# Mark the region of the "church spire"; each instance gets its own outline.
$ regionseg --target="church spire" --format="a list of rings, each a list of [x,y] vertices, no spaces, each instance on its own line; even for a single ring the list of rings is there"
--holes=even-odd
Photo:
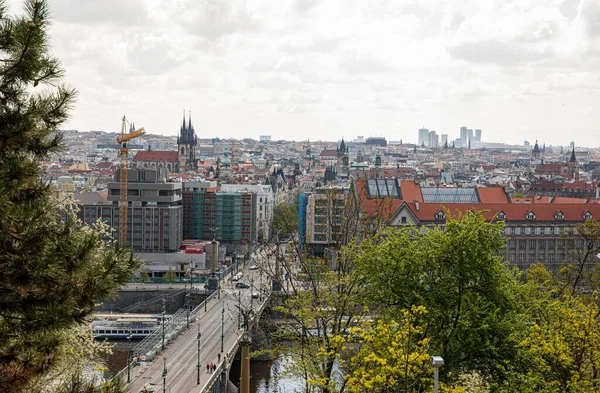
[[[183,110],[183,119],[182,126],[182,130],[185,129],[185,110]]]
[[[192,128],[191,115],[191,111],[188,111],[189,120],[188,122],[189,126],[188,124],[188,130],[191,130]]]
[[[573,146],[571,156],[569,162],[577,162],[577,161],[574,148],[574,143]]]

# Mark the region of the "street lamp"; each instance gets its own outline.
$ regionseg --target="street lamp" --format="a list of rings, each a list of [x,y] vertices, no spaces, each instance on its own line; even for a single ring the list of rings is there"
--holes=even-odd
[[[444,361],[442,357],[438,356],[433,356],[432,359],[432,364],[434,368],[434,393],[438,393],[439,375],[439,368],[444,365]]]
[[[165,322],[166,304],[166,300],[164,297],[162,300],[163,305],[162,316],[162,350],[164,353],[165,347]]]
[[[163,376],[163,393],[166,393],[166,384],[167,370],[166,361],[167,359],[165,355],[164,359],[163,368],[162,378]]]
[[[201,337],[200,322],[198,322],[197,327],[197,384],[200,384],[201,364],[200,360],[200,356],[201,340],[200,342]]]
[[[186,294],[186,302],[185,300],[186,305],[187,319],[186,328],[190,327],[189,326],[190,308],[189,300],[190,298],[190,293],[189,290]]]
[[[251,297],[250,302],[250,308],[252,311],[253,307],[253,290],[254,292],[253,283],[253,278],[254,274],[252,274],[250,282]]]
[[[131,370],[132,354],[131,341],[132,335],[131,333],[127,336],[128,342],[128,347],[127,372],[127,383],[131,383]]]
[[[222,302],[222,309],[221,328],[221,353],[223,352],[224,348],[224,316],[225,312],[224,303],[226,302]]]
[[[241,324],[242,324],[241,320],[242,320],[241,316],[242,314],[241,299],[242,293],[241,289],[239,289],[238,304],[238,328],[241,328]]]

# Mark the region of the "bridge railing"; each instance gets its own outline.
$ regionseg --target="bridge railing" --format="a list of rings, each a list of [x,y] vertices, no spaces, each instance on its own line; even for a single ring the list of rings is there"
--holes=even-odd
[[[232,359],[237,351],[239,345],[243,339],[245,333],[248,329],[244,328],[240,332],[235,342],[225,356],[217,366],[216,370],[203,387],[200,391],[200,393],[209,393],[214,384],[218,381],[221,371],[225,364]],[[265,294],[265,299],[257,310],[259,311],[255,313],[250,323],[250,325],[256,322],[268,304],[271,291],[267,291]]]

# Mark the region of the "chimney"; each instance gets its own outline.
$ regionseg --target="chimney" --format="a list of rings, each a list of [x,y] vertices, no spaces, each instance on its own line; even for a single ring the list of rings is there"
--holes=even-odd
[[[419,211],[419,201],[415,200],[414,200],[416,211]]]

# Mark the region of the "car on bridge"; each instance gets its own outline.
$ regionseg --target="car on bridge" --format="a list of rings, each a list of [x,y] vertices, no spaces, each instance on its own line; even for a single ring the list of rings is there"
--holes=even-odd
[[[255,291],[253,292],[252,292],[251,296],[256,299],[260,297],[260,292],[256,291]]]
[[[253,265],[249,267],[249,270],[256,270],[260,267],[257,265]]]
[[[249,285],[243,282],[238,282],[235,284],[235,288],[238,289],[245,289],[250,287]]]

